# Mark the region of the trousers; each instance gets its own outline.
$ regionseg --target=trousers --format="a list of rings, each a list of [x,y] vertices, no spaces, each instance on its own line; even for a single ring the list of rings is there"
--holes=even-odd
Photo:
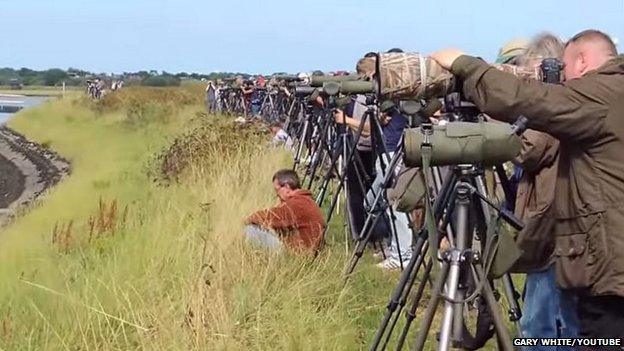
[[[394,225],[396,229],[396,238],[393,234],[390,239],[390,247],[388,251],[388,257],[394,259],[399,259],[399,255],[402,261],[407,261],[411,258],[412,252],[411,248],[412,240],[412,231],[410,227],[410,221],[406,214],[395,211],[391,211],[389,206],[386,210],[387,218],[390,218],[390,225]],[[385,173],[382,169],[380,160],[383,156],[384,164],[388,165],[394,153],[390,152],[387,157],[384,155],[376,160],[376,177],[372,185],[371,189],[367,194],[369,204],[373,204],[376,194],[384,189],[382,189]],[[394,214],[394,219],[392,219],[392,214]]]
[[[262,247],[271,251],[280,252],[284,250],[284,245],[280,239],[276,235],[270,231],[262,228],[256,225],[247,225],[244,229],[247,241],[257,246]]]
[[[559,289],[556,284],[555,266],[551,265],[544,271],[528,273],[526,278],[524,296],[524,309],[520,324],[525,338],[574,338],[578,336],[579,330],[579,319],[577,315],[577,295],[572,291]],[[545,350],[574,351],[572,347],[559,347],[533,346],[523,350],[540,351]]]

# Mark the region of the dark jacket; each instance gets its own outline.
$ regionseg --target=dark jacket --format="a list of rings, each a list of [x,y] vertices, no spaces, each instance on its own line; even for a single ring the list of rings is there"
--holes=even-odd
[[[319,249],[322,244],[322,233],[325,226],[322,212],[307,190],[298,189],[285,201],[274,207],[256,212],[247,218],[247,223],[259,225],[265,228],[273,229],[280,234],[283,241],[290,249],[297,251],[315,251]]]
[[[551,212],[555,194],[555,188],[559,156],[559,141],[548,134],[528,129],[521,135],[522,145],[521,152],[512,162],[522,168],[522,175],[519,181],[515,206],[515,214],[524,222],[525,227],[518,235],[516,241],[523,253],[514,266],[513,272],[527,272],[543,270],[552,264],[555,244],[554,223]]]
[[[597,70],[588,73],[580,79],[569,80],[562,85],[549,85],[535,81],[526,81],[491,67],[479,59],[462,55],[453,64],[452,70],[463,82],[464,95],[484,112],[505,121],[512,122],[520,113],[528,118],[530,128],[550,134],[560,140],[560,156],[553,209],[554,229],[556,237],[557,280],[563,288],[588,287],[593,295],[615,295],[624,296],[624,56],[616,57]]]

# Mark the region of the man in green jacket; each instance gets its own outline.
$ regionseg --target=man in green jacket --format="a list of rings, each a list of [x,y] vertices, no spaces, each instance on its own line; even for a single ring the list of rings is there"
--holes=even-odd
[[[560,157],[553,210],[555,223],[556,245],[555,251],[558,284],[565,289],[576,289],[579,299],[580,337],[624,338],[624,56],[618,56],[615,46],[607,34],[594,30],[587,30],[576,35],[566,43],[563,60],[566,81],[561,85],[549,85],[535,81],[526,81],[493,68],[480,59],[468,56],[455,49],[444,50],[431,55],[440,65],[449,70],[463,82],[464,97],[473,102],[485,113],[500,120],[512,122],[521,114],[529,118],[529,128],[550,134],[560,140]]]

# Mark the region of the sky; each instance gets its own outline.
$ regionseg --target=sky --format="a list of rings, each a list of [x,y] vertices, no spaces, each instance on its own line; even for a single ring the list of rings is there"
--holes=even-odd
[[[618,39],[618,50],[624,50],[624,0],[525,0],[521,1],[497,0],[394,0],[378,1],[356,0],[325,0],[307,1],[285,0],[57,0],[0,0],[0,67],[44,69],[56,67],[65,69],[71,67],[105,73],[146,70],[207,73],[215,71],[257,73],[346,70],[353,70],[357,59],[368,51],[385,51],[394,47],[425,54],[445,47],[457,47],[471,54],[492,60],[503,42],[516,37],[530,37],[542,31],[550,31],[565,39],[584,29],[592,28],[599,29]]]

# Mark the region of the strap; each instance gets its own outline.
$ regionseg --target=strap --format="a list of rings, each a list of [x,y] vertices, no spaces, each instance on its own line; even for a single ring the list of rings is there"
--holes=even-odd
[[[486,234],[486,242],[483,255],[484,269],[484,279],[487,279],[490,271],[494,262],[499,245],[499,230],[501,223],[500,216],[493,215],[490,220],[490,224],[487,229]]]
[[[433,131],[431,126],[421,129],[424,134],[424,138],[421,147],[421,151],[422,163],[421,172],[424,184],[425,194],[425,223],[428,233],[429,249],[429,253],[432,260],[436,261],[439,247],[439,235],[435,221],[434,215],[431,204],[431,198],[429,188],[429,178],[430,164],[432,152],[432,146],[430,142],[430,136]]]
[[[427,88],[427,80],[428,76],[427,71],[426,58],[424,57],[419,53],[418,54],[419,67],[420,73],[419,71],[420,77],[420,84],[417,90],[417,96],[422,98]]]
[[[428,82],[427,81],[427,68],[425,58],[419,53],[418,52],[418,57],[420,69],[420,74],[421,82],[420,82],[422,86],[426,86]]]

